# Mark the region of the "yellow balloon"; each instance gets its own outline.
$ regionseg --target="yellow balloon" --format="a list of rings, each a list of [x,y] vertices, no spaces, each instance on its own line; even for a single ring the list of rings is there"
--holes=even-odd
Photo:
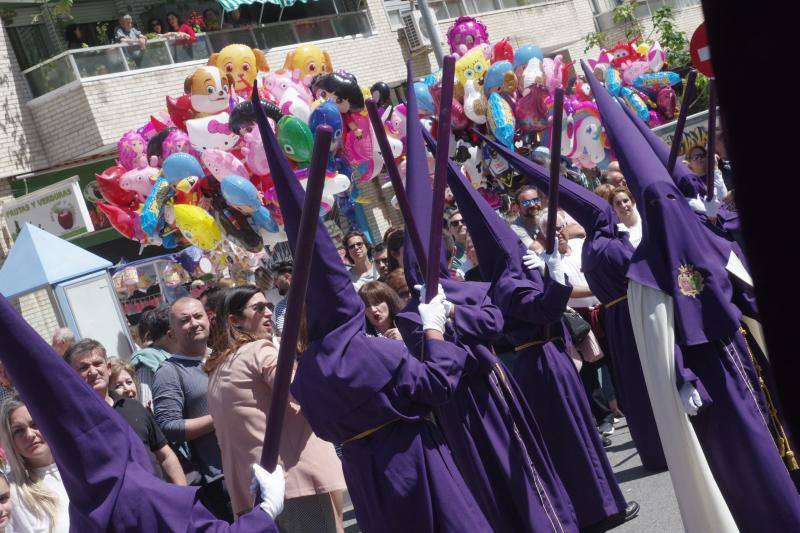
[[[486,57],[481,47],[475,47],[463,56],[456,62],[455,69],[456,79],[460,85],[465,86],[468,80],[474,80],[476,83],[483,78],[490,65],[489,61]]]
[[[186,239],[194,245],[205,251],[215,248],[222,242],[222,229],[216,221],[210,214],[200,207],[188,204],[178,204],[174,206],[175,223],[178,228]]]

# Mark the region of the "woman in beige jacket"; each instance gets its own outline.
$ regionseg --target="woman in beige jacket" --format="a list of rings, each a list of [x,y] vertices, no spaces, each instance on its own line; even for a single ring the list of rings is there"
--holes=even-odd
[[[249,489],[251,477],[249,466],[260,459],[277,363],[277,350],[272,341],[272,316],[264,296],[254,285],[227,289],[216,310],[215,341],[212,354],[205,366],[209,375],[208,402],[222,456],[223,469],[234,513],[238,515],[251,510],[254,501]],[[309,531],[334,533],[341,528],[341,508],[335,504],[346,487],[340,462],[331,443],[323,441],[313,433],[297,402],[290,396],[280,442],[279,459],[286,473],[286,500],[283,513],[275,519],[283,532]]]

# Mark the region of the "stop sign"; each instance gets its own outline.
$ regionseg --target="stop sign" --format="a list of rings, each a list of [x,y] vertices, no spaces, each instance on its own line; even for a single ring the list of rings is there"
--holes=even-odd
[[[693,66],[701,73],[708,77],[714,77],[711,61],[711,55],[706,30],[705,21],[694,31],[690,43],[690,55]]]

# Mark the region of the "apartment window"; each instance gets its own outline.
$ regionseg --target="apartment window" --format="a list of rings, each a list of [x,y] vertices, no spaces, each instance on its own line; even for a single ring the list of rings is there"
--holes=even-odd
[[[429,5],[434,12],[438,21],[454,19],[460,16],[469,15],[475,15],[498,10],[537,4],[547,0],[429,0]],[[411,10],[411,2],[404,0],[385,0],[384,5],[393,29],[403,28],[402,14]]]
[[[24,70],[57,54],[59,51],[48,33],[44,24],[37,24],[36,25],[9,27],[6,28],[11,42],[12,47],[22,70]]]

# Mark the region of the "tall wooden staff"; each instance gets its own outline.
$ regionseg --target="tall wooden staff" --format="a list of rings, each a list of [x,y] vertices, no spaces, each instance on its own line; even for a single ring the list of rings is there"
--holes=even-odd
[[[386,132],[374,100],[370,98],[366,101],[366,105],[371,123],[391,182],[407,229],[409,233],[413,249],[422,272],[427,272],[427,265],[426,254],[402,181],[401,177],[388,140]]]
[[[714,195],[714,177],[716,165],[715,149],[716,112],[717,103],[716,86],[714,78],[709,78],[709,94],[708,129],[706,179],[707,195],[705,200],[710,201]]]
[[[314,148],[308,175],[307,186],[300,223],[297,244],[293,254],[294,262],[292,281],[287,298],[287,307],[278,357],[276,373],[261,459],[261,465],[271,473],[276,468],[283,423],[287,407],[290,382],[295,359],[301,319],[308,283],[324,185],[327,161],[332,137],[332,129],[326,125],[321,125],[316,128]],[[261,105],[256,100],[253,105]]]
[[[564,95],[564,89],[559,87],[556,91],[554,100],[553,117],[550,152],[550,175],[548,201],[548,222],[546,234],[546,253],[551,254],[557,249],[556,226],[558,211],[558,202],[561,156],[561,146],[563,111]]]
[[[677,159],[677,155],[680,148],[681,143],[686,120],[691,101],[694,98],[697,70],[691,69],[687,77],[686,83],[682,100],[681,107],[674,132],[667,165],[667,170],[671,175],[674,170]]]
[[[450,134],[452,126],[451,122],[454,81],[455,55],[448,55],[444,59],[440,105],[437,136],[437,151],[435,155],[435,167],[433,187],[433,201],[431,215],[430,238],[427,257],[429,258],[426,274],[426,304],[438,293],[438,287],[440,271],[439,258],[441,254],[443,224],[444,196],[447,180],[447,175],[449,160],[449,146]]]

